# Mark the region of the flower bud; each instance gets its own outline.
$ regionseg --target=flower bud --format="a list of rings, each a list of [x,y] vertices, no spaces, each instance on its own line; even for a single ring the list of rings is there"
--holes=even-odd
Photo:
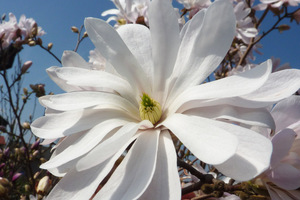
[[[24,122],[22,125],[23,128],[26,129],[30,129],[30,123],[28,122]]]
[[[83,37],[84,38],[88,37],[88,36],[87,32],[84,32]]]
[[[28,93],[28,89],[27,88],[23,88],[23,92],[25,96],[26,95],[27,97]]]
[[[72,32],[77,33],[79,33],[78,28],[74,26],[71,27]]]
[[[281,34],[282,32],[290,29],[290,26],[286,24],[283,24],[279,26],[278,25],[278,29]]]
[[[37,139],[36,142],[35,142],[31,145],[31,149],[37,149],[40,143],[40,139]]]
[[[28,44],[30,46],[35,46],[36,44],[36,42],[34,41],[29,41]]]
[[[26,61],[23,65],[21,69],[21,72],[22,74],[26,73],[27,70],[31,67],[32,63],[32,61]],[[23,90],[24,92],[24,89]]]
[[[37,187],[36,190],[37,194],[45,195],[45,194],[49,192],[51,185],[51,181],[49,177],[50,176],[44,176],[39,182]]]
[[[47,47],[48,50],[51,50],[53,46],[53,43],[49,43]]]
[[[23,174],[19,173],[15,173],[12,178],[12,180],[13,182],[17,180],[18,178],[19,180],[19,177]]]
[[[40,45],[44,44],[43,43],[42,39],[40,38],[37,39],[37,44]]]

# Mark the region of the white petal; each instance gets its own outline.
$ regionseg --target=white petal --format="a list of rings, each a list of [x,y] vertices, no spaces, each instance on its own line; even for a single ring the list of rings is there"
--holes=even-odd
[[[138,62],[134,56],[130,51],[117,32],[108,24],[104,21],[99,19],[93,18],[86,18],[84,23],[89,37],[103,57],[110,63],[111,63],[120,75],[124,76],[131,85],[140,91],[149,92],[150,90],[149,80],[147,80],[147,76],[140,66]]]
[[[86,154],[86,156],[81,159],[80,160],[77,164],[76,166],[78,170],[85,170],[85,169],[93,166],[98,164],[102,162],[117,152],[120,148],[121,147],[126,144],[129,145],[133,140],[133,139],[137,137],[133,135],[139,130],[137,129],[143,126],[148,126],[150,129],[152,125],[148,120],[145,120],[139,123],[128,123],[125,125],[110,137],[105,139],[105,140],[96,146],[93,150]],[[97,159],[96,160],[93,158],[97,157]]]
[[[294,95],[290,97],[277,103],[272,110],[271,113],[276,123],[276,132],[277,132],[299,121],[300,117],[300,96],[299,96]]]
[[[48,168],[52,168],[56,167],[81,156],[85,154],[92,149],[111,131],[116,128],[128,123],[129,122],[125,120],[112,119],[103,122],[97,125],[90,130],[88,131],[61,152],[47,162],[42,164],[41,168],[47,169]],[[116,134],[119,132],[115,133]]]
[[[139,62],[141,66],[145,72],[151,83],[152,83],[153,65],[152,52],[151,41],[151,37],[150,33],[149,28],[143,25],[133,24],[129,24],[125,26],[120,26],[117,30],[117,31],[129,49],[133,54]]]
[[[284,157],[288,155],[289,151],[290,150],[297,135],[293,130],[289,129],[283,129],[283,130],[275,134],[271,141],[272,141],[273,147],[273,151],[271,161],[271,166],[274,166],[280,162]]]
[[[158,142],[160,130],[149,130],[151,129],[145,131],[140,135],[127,154],[124,159],[101,190],[97,194],[94,199],[100,199],[104,197],[108,199],[136,199],[140,197],[146,189],[150,183],[154,173],[155,169],[157,156]]]
[[[243,96],[244,99],[249,100],[263,102],[276,102],[290,96],[297,91],[300,87],[300,70],[296,69],[285,69],[287,70],[282,70],[277,72],[271,73],[268,80],[267,81],[262,87],[250,94]]]
[[[227,176],[232,178],[238,181],[244,181],[249,180],[255,177],[261,173],[269,167],[272,150],[272,145],[270,140],[259,134],[249,129],[244,128],[236,125],[225,123],[220,122],[215,124],[217,127],[225,129],[230,132],[238,138],[238,147],[235,155],[222,164],[215,166],[218,170]]]
[[[93,90],[97,90],[103,91],[103,88],[107,88],[115,91],[125,98],[129,100],[133,103],[135,102],[135,95],[133,92],[132,88],[129,83],[125,80],[113,74],[108,73],[103,71],[93,70],[89,70],[71,67],[65,67],[61,68],[50,69],[55,75],[67,84],[73,86],[71,87],[90,88]]]
[[[190,101],[195,107],[199,107],[196,105],[201,105],[201,103],[197,103],[194,101],[199,100],[219,98],[225,98],[239,96],[251,93],[261,87],[267,80],[271,72],[272,68],[271,60],[268,61],[252,69],[239,74],[215,81],[214,81],[189,88],[179,95],[172,103],[169,108],[169,112],[176,112],[179,107],[182,106]],[[185,106],[186,108],[182,111],[189,109],[194,108],[190,106]]]
[[[236,137],[225,129],[221,129],[215,126],[214,123],[215,120],[212,120],[200,117],[188,116],[180,114],[174,114],[161,123],[172,131],[185,146],[198,158],[202,161],[211,164],[219,164],[224,162],[230,158],[235,152],[238,145],[238,141]]]
[[[119,119],[124,118],[130,120],[128,121],[133,121],[133,119],[129,118],[126,112],[122,110],[88,109],[84,110],[78,110],[65,112],[58,114],[50,114],[39,118],[34,121],[31,125],[31,129],[33,133],[37,136],[42,138],[51,139],[63,137],[69,135],[82,131],[87,130],[91,128],[105,120],[115,118]]]
[[[278,165],[273,169],[272,170],[272,174],[270,174],[269,179],[278,186],[284,189],[289,190],[294,190],[300,187],[300,170],[296,168],[291,165],[283,163],[282,163]]]
[[[86,108],[94,106],[98,106],[95,108],[116,109],[120,109],[125,111],[133,117],[139,116],[139,112],[138,108],[133,105],[128,101],[122,97],[114,94],[101,92],[85,91],[81,91],[77,92],[74,92],[55,95],[50,95],[39,98],[40,103],[45,107],[61,111],[67,111]]]
[[[78,200],[85,199],[89,199],[93,194],[102,180],[105,178],[112,168],[115,162],[120,156],[122,154],[126,147],[124,147],[117,153],[111,158],[102,163],[87,170],[77,171],[76,168],[73,169],[64,176],[65,177],[58,182],[47,197],[47,199],[52,200],[58,200],[73,199]]]
[[[273,130],[275,129],[275,123],[270,113],[267,109],[263,108],[255,109],[244,108],[231,106],[229,105],[219,105],[217,106],[195,108],[184,112],[184,114],[191,115],[199,116],[207,118],[223,120],[228,120],[232,122],[237,122],[253,126],[257,126],[267,128],[269,128]]]
[[[74,67],[90,69],[91,64],[90,64],[83,59],[79,54],[73,51],[64,51],[61,62],[64,67]]]
[[[149,12],[149,24],[151,33],[152,45],[152,50],[154,66],[153,75],[154,91],[158,92],[163,94],[163,91],[165,91],[165,83],[172,73],[173,69],[175,63],[180,41],[179,38],[179,26],[177,17],[174,9],[170,1],[154,0],[150,3]],[[161,97],[155,97],[161,103]]]
[[[185,35],[182,40],[175,66],[173,78],[178,78],[173,87],[172,95],[177,96],[181,91],[189,86],[196,85],[202,82],[213,72],[223,59],[229,48],[235,35],[235,29],[236,23],[232,3],[226,0],[214,1],[206,11],[201,27],[199,27],[199,23],[203,20],[198,18],[203,16],[201,11],[194,16],[191,21]]]
[[[147,189],[144,193],[139,199],[147,200],[162,199],[160,200],[166,199],[179,200],[181,196],[181,189],[177,167],[177,157],[172,139],[169,132],[166,130],[160,134],[158,151],[157,156],[158,154],[155,172],[151,182]]]
[[[57,75],[56,70],[62,67],[51,67],[46,70],[50,78],[63,90],[67,92],[74,91],[78,91],[82,89],[80,87],[67,84],[67,82],[59,77]]]

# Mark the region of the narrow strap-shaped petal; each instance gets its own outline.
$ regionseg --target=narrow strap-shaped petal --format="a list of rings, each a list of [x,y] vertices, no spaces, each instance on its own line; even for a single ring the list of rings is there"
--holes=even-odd
[[[56,167],[85,154],[96,146],[108,133],[112,131],[112,130],[124,125],[125,124],[129,122],[125,120],[113,119],[112,119],[103,122],[97,125],[90,130],[83,134],[79,138],[66,148],[60,153],[53,157],[48,161],[42,164],[40,167],[44,169]],[[114,131],[113,131],[113,134],[118,134]],[[121,130],[123,129],[119,129],[119,131]]]
[[[152,84],[153,68],[152,48],[151,43],[152,45],[150,31],[146,26],[137,24],[129,24],[125,26],[120,26],[117,30],[117,31],[129,49],[135,56],[138,61],[145,72],[148,79]],[[153,91],[153,87],[151,87],[152,89]]]
[[[68,111],[87,108],[95,106],[98,108],[104,108],[108,109],[119,108],[124,110],[128,112],[128,114],[134,117],[139,116],[139,112],[138,108],[133,105],[126,99],[115,94],[101,92],[85,91],[81,91],[77,92],[73,92],[55,95],[49,95],[39,98],[40,103],[45,107],[56,110],[63,111]]]
[[[299,121],[300,117],[300,96],[296,95],[292,95],[292,96],[288,98],[277,103],[272,110],[271,113],[276,123],[276,132],[277,132]]]
[[[91,66],[92,65],[87,62],[77,53],[73,51],[64,51],[61,62],[64,67],[76,67],[81,68],[90,69]]]
[[[238,145],[238,141],[235,135],[234,135],[225,129],[222,129],[215,126],[215,120],[208,119],[200,117],[192,116],[188,116],[181,114],[173,114],[161,123],[174,133],[183,144],[198,158],[202,161],[211,164],[219,164],[224,162],[234,155]]]
[[[84,23],[89,37],[96,47],[97,49],[109,63],[111,63],[118,73],[126,78],[128,82],[130,82],[132,87],[133,87],[139,91],[149,92],[150,88],[149,81],[145,73],[134,56],[130,51],[117,32],[108,24],[104,21],[99,19],[93,18],[86,18]]]
[[[300,186],[300,170],[291,165],[285,163],[281,163],[278,165],[273,169],[272,168],[272,173],[268,176],[270,180],[278,186],[286,190],[295,190],[299,188]]]
[[[201,11],[194,16],[189,24],[181,43],[173,75],[173,79],[177,79],[172,88],[171,94],[171,99],[183,90],[188,87],[199,84],[205,80],[217,67],[223,59],[229,48],[235,35],[235,29],[236,23],[232,3],[226,0],[217,0],[207,9],[203,19],[201,19],[203,15]],[[198,22],[203,23],[200,27]]]
[[[101,190],[97,194],[94,199],[96,200],[104,198],[109,199],[137,199],[142,195],[149,185],[152,179],[155,169],[157,157],[157,153],[159,137],[160,130],[156,129],[149,129],[142,132],[125,157],[121,163]]]
[[[249,94],[243,96],[244,99],[249,100],[265,102],[276,102],[288,97],[295,93],[300,87],[300,70],[298,69],[285,69],[287,70],[282,70],[277,72],[271,73],[268,79],[264,85],[257,90]]]
[[[47,139],[51,139],[63,137],[89,129],[100,123],[105,120],[114,118],[119,119],[125,118],[129,121],[136,121],[128,116],[127,112],[123,110],[111,109],[83,109],[78,110],[65,112],[58,114],[50,114],[37,119],[31,124],[31,129],[34,134],[39,137]]]
[[[139,136],[139,131],[137,134],[136,133],[138,129],[142,126],[146,126],[150,128],[152,127],[152,123],[147,120],[145,120],[139,123],[128,123],[125,125],[115,133],[114,133],[100,143],[83,157],[76,165],[76,168],[81,171],[98,164],[102,162],[117,152],[122,146],[126,144],[129,145],[133,140],[134,139]],[[93,158],[97,157],[97,159]]]
[[[120,77],[113,74],[102,71],[94,70],[90,70],[71,67],[66,67],[60,68],[56,67],[52,67],[46,71],[51,71],[51,74],[55,74],[55,77],[59,78],[63,83],[70,87],[77,87],[81,89],[78,90],[84,90],[82,88],[88,88],[85,90],[90,90],[103,91],[103,88],[112,89],[110,90],[115,91],[125,98],[132,102],[133,104],[137,104],[136,101],[136,95],[133,93],[132,88],[128,82]]]
[[[165,130],[160,134],[158,151],[157,156],[158,154],[155,172],[151,182],[147,189],[144,193],[139,199],[149,199],[147,200],[162,199],[160,200],[166,199],[179,200],[181,197],[181,190],[180,181],[177,168],[177,157],[172,139],[170,135],[169,131]]]
[[[197,105],[201,106],[201,102],[199,102],[196,105],[194,100],[215,99],[224,99],[224,98],[240,96],[251,93],[251,92],[255,91],[263,85],[267,80],[271,72],[272,67],[270,59],[257,67],[239,74],[222,79],[203,84],[188,88],[179,95],[169,107],[169,113],[176,112],[180,106],[184,106],[184,110],[191,109],[193,105],[197,107]],[[188,104],[191,106],[183,105],[189,103],[187,102],[194,102],[194,103]]]
[[[255,177],[264,171],[269,167],[272,150],[272,145],[270,140],[260,134],[248,129],[232,124],[221,122],[215,121],[215,126],[219,128],[227,130],[238,138],[238,147],[234,156],[229,159],[223,163],[219,165],[214,165],[218,170],[227,176],[232,178],[238,181],[246,181],[251,179]]]
[[[269,111],[265,108],[252,109],[232,106],[230,105],[219,105],[215,106],[203,107],[198,108],[194,108],[190,110],[184,112],[184,114],[191,115],[199,116],[212,119],[227,120],[228,120],[232,122],[237,122],[253,126],[257,126],[267,128],[271,128],[269,129],[275,130],[275,123]]]
[[[72,199],[76,200],[89,199],[93,194],[101,182],[107,175],[110,172],[116,161],[121,155],[124,151],[126,149],[127,145],[121,148],[115,155],[99,165],[92,167],[87,170],[79,171],[75,167],[67,173],[55,186],[47,197],[47,199],[52,200],[59,200]]]
[[[153,0],[150,5],[149,10],[149,23],[151,34],[152,48],[152,52],[154,65],[153,74],[152,73],[153,78],[154,90],[156,93],[156,95],[164,93],[166,81],[170,76],[173,70],[176,59],[179,46],[180,42],[179,35],[179,28],[178,19],[176,15],[175,11],[170,1],[160,0]],[[154,98],[161,102],[161,96],[154,96]]]
[[[271,166],[275,167],[284,157],[288,155],[289,151],[290,150],[297,135],[293,130],[289,129],[284,129],[274,135],[271,141],[272,141],[273,147],[273,151],[271,161]]]

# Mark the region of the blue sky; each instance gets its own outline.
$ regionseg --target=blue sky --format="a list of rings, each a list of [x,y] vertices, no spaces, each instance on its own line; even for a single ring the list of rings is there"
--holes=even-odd
[[[18,19],[22,14],[35,19],[38,24],[48,33],[42,37],[44,45],[50,42],[54,44],[53,49],[53,53],[60,58],[64,50],[74,50],[77,39],[77,35],[71,32],[70,27],[75,26],[80,27],[83,23],[85,17],[94,17],[101,18],[101,13],[108,9],[114,8],[114,4],[109,0],[89,0],[85,1],[63,0],[53,0],[49,1],[35,0],[3,0],[0,8],[1,14],[11,12],[15,14]],[[265,54],[262,56],[258,56],[257,63],[262,62],[273,56],[281,58],[282,63],[289,62],[292,67],[300,68],[300,26],[294,22],[290,23],[286,19],[285,24],[291,24],[291,30],[285,32],[281,34],[277,31],[272,32],[269,36],[262,40],[263,48],[260,50]],[[47,92],[52,91],[59,94],[61,91],[51,80],[48,76],[45,71],[49,66],[61,66],[58,62],[45,51],[37,47],[26,47],[21,54],[21,58],[24,62],[28,60],[33,60],[33,65],[30,69],[30,73],[24,82],[24,86],[37,83],[45,83]],[[85,39],[79,48],[78,53],[83,57],[88,60],[89,50],[95,49],[89,39]],[[269,14],[262,28],[266,30],[270,27],[274,21],[271,14]],[[37,116],[42,115],[42,110],[39,106],[39,112]]]

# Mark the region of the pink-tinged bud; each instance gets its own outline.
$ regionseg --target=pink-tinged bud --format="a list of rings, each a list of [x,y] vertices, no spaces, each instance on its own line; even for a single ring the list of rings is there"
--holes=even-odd
[[[48,193],[51,187],[51,181],[49,177],[50,176],[44,176],[39,182],[37,187],[36,190],[37,194],[39,194],[44,195]]]
[[[35,142],[31,145],[31,149],[37,149],[40,143],[40,139],[37,139],[36,142]]]
[[[13,175],[12,180],[13,182],[17,180],[22,174],[21,173],[17,173]]]
[[[35,150],[32,155],[34,157],[36,157],[38,155],[39,151],[40,150]]]
[[[23,74],[26,73],[27,70],[31,67],[32,63],[32,61],[26,61],[23,65],[21,69],[21,73]]]

